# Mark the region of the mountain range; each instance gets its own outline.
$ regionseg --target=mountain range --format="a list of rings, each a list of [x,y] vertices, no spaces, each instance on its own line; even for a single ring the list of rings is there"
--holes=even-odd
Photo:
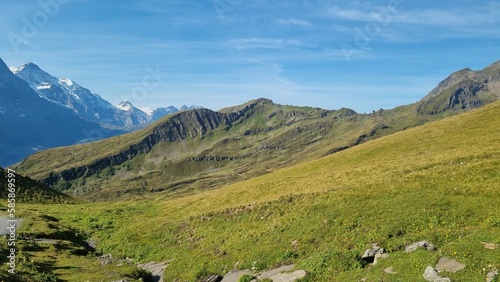
[[[264,97],[221,110],[195,109],[172,114],[139,130],[95,142],[46,150],[32,155],[13,168],[20,174],[7,176],[6,170],[0,168],[0,186],[6,187],[9,179],[16,178],[16,209],[22,220],[16,244],[18,263],[15,277],[0,271],[0,280],[17,282],[58,281],[196,281],[282,281],[264,277],[265,270],[283,267],[305,274],[304,281],[420,281],[495,281],[498,277],[500,254],[500,210],[495,208],[499,203],[500,139],[500,61],[480,71],[465,69],[452,74],[420,101],[409,105],[362,115],[346,108],[335,110],[279,105]],[[16,89],[23,90],[27,83],[20,83],[17,77],[5,75],[8,86],[0,84],[0,89],[13,89],[12,81],[19,83]],[[0,195],[0,212],[8,213],[5,189]],[[0,263],[7,264],[9,249],[0,247]],[[363,258],[374,249],[381,255],[372,261]],[[0,245],[7,245],[8,237],[0,235]],[[427,280],[429,268],[436,275]],[[423,245],[414,252],[408,247]],[[77,116],[68,108],[69,117]]]
[[[49,74],[33,63],[28,63],[16,68],[7,68],[6,64],[0,60],[0,81],[2,85],[0,109],[0,122],[4,125],[6,137],[2,142],[2,157],[0,165],[10,165],[38,150],[96,140],[136,130],[166,115],[180,111],[178,108],[171,106],[146,112],[134,106],[128,101],[124,101],[115,106],[98,95],[85,88],[68,78],[57,78]],[[181,110],[200,108],[197,106],[183,106]],[[50,121],[35,114],[35,112],[51,117]],[[18,121],[19,116],[23,117],[22,125]],[[66,115],[72,118],[65,119]],[[54,132],[49,128],[53,126]]]
[[[276,104],[268,99],[261,98],[241,105],[220,110],[198,109],[176,113],[163,118],[144,129],[128,134],[89,144],[50,150],[31,155],[16,167],[31,177],[59,190],[93,200],[110,200],[159,193],[166,195],[176,195],[210,189],[269,173],[275,170],[328,155],[374,139],[478,107],[500,98],[500,61],[480,71],[462,70],[449,76],[419,102],[389,110],[382,110],[369,114],[360,114],[350,109],[326,110],[318,108],[287,106]]]

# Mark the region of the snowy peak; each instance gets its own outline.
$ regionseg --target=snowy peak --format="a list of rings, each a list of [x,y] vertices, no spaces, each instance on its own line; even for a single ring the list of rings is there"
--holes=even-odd
[[[45,99],[53,102],[59,106],[72,111],[79,117],[85,120],[110,128],[118,128],[124,130],[131,130],[135,128],[144,126],[166,115],[180,111],[172,106],[164,108],[151,109],[147,108],[141,109],[135,106],[129,101],[123,101],[115,106],[89,90],[79,85],[74,81],[68,78],[57,78],[44,71],[36,64],[29,62],[17,68],[11,66],[9,69],[13,74],[27,82],[32,89],[41,97]],[[183,105],[181,110],[195,109],[200,107],[194,106],[190,107]]]
[[[130,109],[134,108],[133,104],[130,102],[126,100],[125,100],[121,102],[116,106],[120,109],[125,111],[129,111]]]
[[[41,71],[43,72],[39,66],[31,62],[29,62],[27,63],[22,65],[18,68],[12,67],[10,68],[12,72],[13,71],[14,74],[18,74],[20,72],[25,70],[28,71]]]

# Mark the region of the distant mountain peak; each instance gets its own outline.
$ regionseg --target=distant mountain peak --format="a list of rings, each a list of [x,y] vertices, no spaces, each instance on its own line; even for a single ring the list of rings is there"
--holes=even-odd
[[[22,71],[25,70],[31,70],[38,71],[42,71],[40,67],[37,65],[31,62],[28,62],[28,63],[21,65],[19,68],[15,69],[14,73],[17,74]]]
[[[203,107],[195,105],[190,106],[184,105],[182,105],[180,109],[180,110],[184,111],[185,110],[200,109],[203,108]]]
[[[125,111],[129,111],[130,109],[134,108],[134,106],[130,101],[126,100],[125,100],[121,102],[116,106],[120,109]]]

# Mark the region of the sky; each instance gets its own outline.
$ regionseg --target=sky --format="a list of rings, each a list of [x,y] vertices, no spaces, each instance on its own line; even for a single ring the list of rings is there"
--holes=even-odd
[[[17,67],[31,61],[56,77],[69,78],[115,104],[126,99],[142,108],[189,105],[197,105],[216,110],[262,97],[271,98],[275,103],[336,109],[347,107],[362,113],[417,102],[451,73],[467,67],[479,70],[500,59],[500,1],[430,0],[402,0],[363,1],[349,0],[169,0],[28,0],[24,1],[3,1],[0,5],[0,57],[7,65]]]

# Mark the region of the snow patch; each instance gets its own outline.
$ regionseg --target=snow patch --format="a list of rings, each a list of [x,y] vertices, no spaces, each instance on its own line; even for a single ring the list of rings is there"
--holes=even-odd
[[[52,85],[52,84],[44,82],[42,83],[36,87],[38,91],[39,90],[50,89],[50,88]]]
[[[154,109],[153,109],[149,107],[139,107],[139,109],[146,113],[149,117],[150,116],[154,113]]]
[[[19,72],[19,68],[13,67],[15,66],[10,66],[9,69],[12,73],[17,74]]]
[[[59,79],[59,83],[62,84],[64,84],[68,86],[73,86],[74,83],[68,78],[62,78],[64,79]]]

